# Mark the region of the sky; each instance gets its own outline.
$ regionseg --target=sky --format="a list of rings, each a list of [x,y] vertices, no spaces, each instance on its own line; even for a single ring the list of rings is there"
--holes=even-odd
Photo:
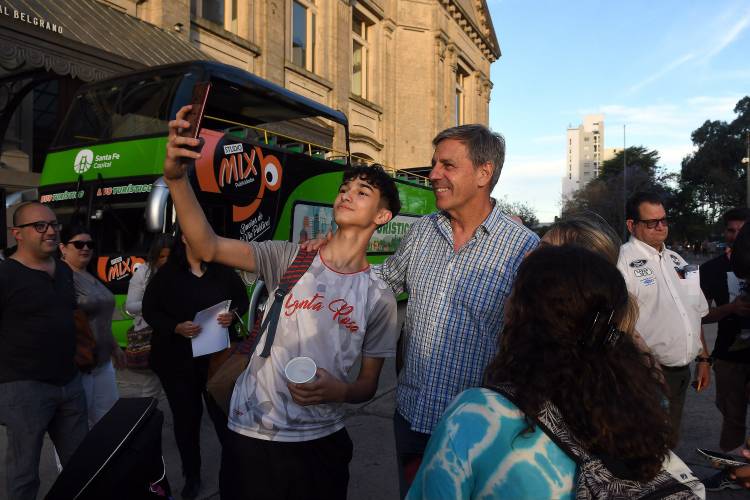
[[[659,151],[662,165],[670,171],[679,171],[682,158],[692,152],[691,132],[708,120],[733,120],[733,108],[744,95],[750,95],[750,0],[615,1],[593,0],[487,0],[502,55],[491,67],[490,127],[506,136],[506,161],[494,196],[528,204],[542,222],[552,221],[560,212],[561,182],[564,172],[566,129],[580,125],[585,114],[601,113],[605,114],[605,147],[642,146]]]

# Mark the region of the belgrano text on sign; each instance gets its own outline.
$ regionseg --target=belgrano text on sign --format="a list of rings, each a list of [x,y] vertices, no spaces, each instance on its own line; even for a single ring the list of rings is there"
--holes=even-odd
[[[0,14],[45,30],[54,32],[59,34],[63,34],[63,26],[55,24],[28,13],[19,11],[19,10],[10,8],[6,5],[0,5]]]

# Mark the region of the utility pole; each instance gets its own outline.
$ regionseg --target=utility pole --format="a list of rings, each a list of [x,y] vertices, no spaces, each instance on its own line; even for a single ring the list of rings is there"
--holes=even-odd
[[[623,216],[624,236],[623,241],[628,241],[628,233],[626,221],[627,219],[627,201],[628,197],[627,192],[627,163],[626,159],[627,155],[626,146],[626,124],[623,124]]]
[[[747,191],[746,195],[747,203],[748,208],[750,208],[750,129],[746,133],[746,157],[742,159],[742,163],[747,163],[746,172],[746,185]]]

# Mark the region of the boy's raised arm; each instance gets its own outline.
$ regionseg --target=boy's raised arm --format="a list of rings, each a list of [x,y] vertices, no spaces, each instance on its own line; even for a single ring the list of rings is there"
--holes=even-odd
[[[192,106],[183,106],[178,112],[175,119],[169,122],[169,133],[164,168],[164,177],[170,191],[181,229],[195,255],[205,262],[217,262],[234,268],[255,272],[256,266],[254,255],[251,246],[238,240],[217,236],[208,222],[188,180],[186,159],[199,159],[201,154],[192,149],[200,144],[200,140],[178,135],[179,131],[190,126],[184,117]]]

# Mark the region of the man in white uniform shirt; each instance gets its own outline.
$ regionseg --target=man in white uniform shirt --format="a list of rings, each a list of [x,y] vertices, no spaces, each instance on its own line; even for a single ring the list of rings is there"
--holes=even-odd
[[[684,269],[688,264],[680,255],[666,248],[664,244],[668,234],[666,213],[661,200],[657,194],[640,192],[633,195],[628,201],[626,209],[626,225],[632,237],[621,248],[617,265],[625,279],[629,292],[636,297],[640,309],[636,329],[661,365],[665,380],[669,388],[669,411],[676,436],[679,432],[682,411],[686,391],[691,379],[690,363],[695,360],[697,364],[697,390],[703,390],[710,381],[710,361],[703,337],[701,318],[708,313],[708,305],[700,287],[698,269]]]

